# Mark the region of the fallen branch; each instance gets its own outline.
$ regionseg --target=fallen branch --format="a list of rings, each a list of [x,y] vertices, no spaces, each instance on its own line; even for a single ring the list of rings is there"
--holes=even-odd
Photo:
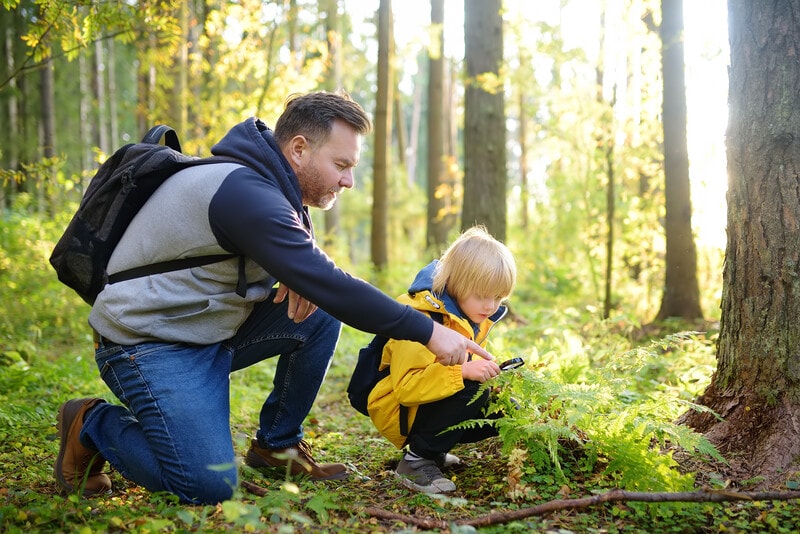
[[[247,481],[245,480],[241,480],[240,484],[242,488],[243,488],[253,494],[259,496],[264,496],[268,494],[268,489]]]
[[[453,520],[449,521],[420,518],[390,512],[375,508],[366,508],[365,512],[372,516],[383,519],[399,521],[428,529],[446,529],[449,524],[467,525],[477,527],[506,523],[531,517],[545,515],[556,511],[581,509],[606,503],[638,501],[643,502],[714,502],[784,500],[800,499],[800,491],[774,492],[746,492],[703,490],[692,492],[658,493],[634,492],[619,490],[613,490],[606,493],[584,498],[550,501],[533,507],[510,511],[493,513],[471,519]]]
[[[614,490],[589,497],[549,501],[533,507],[510,511],[493,513],[471,519],[449,520],[441,520],[421,518],[391,512],[382,509],[369,507],[364,509],[365,513],[376,518],[401,522],[428,529],[446,529],[449,524],[466,525],[478,527],[500,524],[536,516],[541,516],[563,510],[577,510],[606,503],[625,502],[713,502],[787,500],[800,499],[800,491],[772,492],[744,492],[702,489],[694,492],[651,493]],[[247,491],[258,496],[265,496],[269,490],[247,481],[241,480],[241,486]]]

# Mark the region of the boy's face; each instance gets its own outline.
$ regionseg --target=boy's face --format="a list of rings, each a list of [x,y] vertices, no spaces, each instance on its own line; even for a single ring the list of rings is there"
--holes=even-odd
[[[481,297],[475,294],[473,294],[463,299],[457,299],[458,304],[461,309],[472,322],[478,324],[482,322],[497,311],[503,301],[503,297],[492,296],[488,297]]]

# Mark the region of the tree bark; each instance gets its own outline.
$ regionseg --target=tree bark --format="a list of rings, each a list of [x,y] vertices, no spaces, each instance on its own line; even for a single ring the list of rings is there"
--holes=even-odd
[[[55,158],[56,152],[55,103],[55,76],[53,60],[49,60],[44,63],[40,72],[41,124],[41,138],[42,156],[47,159]],[[55,185],[56,176],[54,168],[46,167],[51,170],[48,175],[40,177],[42,181],[37,184],[37,196],[38,209],[41,214],[46,212],[53,213],[53,209],[45,204],[50,200],[48,190]]]
[[[717,355],[717,369],[709,386],[697,402],[714,410],[724,419],[720,420],[707,413],[687,412],[680,420],[706,435],[737,469],[742,478],[763,477],[764,485],[775,484],[796,471],[795,461],[800,454],[800,330],[796,324],[800,311],[800,191],[796,182],[800,171],[800,147],[797,130],[800,123],[800,66],[797,62],[799,35],[800,0],[772,2],[728,0],[731,65],[729,71],[729,121],[726,139],[729,182],[728,199],[728,236],[723,281],[721,323]]]
[[[388,191],[391,138],[392,80],[392,4],[391,0],[380,0],[378,15],[378,74],[374,128],[375,147],[373,169],[373,196],[371,246],[372,263],[378,271],[384,270],[388,263],[388,248],[387,244],[388,228]]]
[[[341,26],[338,13],[339,4],[338,0],[323,0],[320,5],[326,14],[326,38],[328,53],[324,86],[327,91],[335,91],[340,87],[342,78],[342,53],[341,49],[342,41]],[[324,212],[325,231],[321,242],[326,246],[332,245],[341,230],[340,226],[341,202],[345,199],[340,199],[329,209]]]
[[[505,145],[506,137],[503,82],[499,78],[503,57],[502,0],[464,0],[465,20],[465,57],[467,68],[467,78],[465,92],[464,163],[464,200],[461,227],[465,229],[476,224],[482,224],[499,240],[504,241],[506,237],[506,158]]]
[[[692,216],[687,139],[687,112],[684,65],[683,0],[662,0],[661,40],[662,44],[665,199],[666,206],[665,223],[666,254],[665,259],[665,281],[663,297],[657,320],[662,320],[671,317],[680,317],[686,319],[702,319],[697,276],[696,251],[692,227]]]
[[[448,230],[446,212],[446,184],[444,142],[445,138],[444,121],[445,108],[444,103],[444,0],[431,0],[431,8],[432,42],[428,52],[429,76],[428,87],[427,154],[427,217],[426,248],[436,254],[445,247],[448,240]]]

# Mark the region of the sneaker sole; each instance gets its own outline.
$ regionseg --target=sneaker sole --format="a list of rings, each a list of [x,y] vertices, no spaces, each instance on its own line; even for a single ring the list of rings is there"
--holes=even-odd
[[[453,482],[448,480],[449,484],[444,487],[440,487],[433,483],[429,485],[421,485],[417,484],[411,479],[404,475],[394,472],[395,475],[403,485],[410,489],[420,492],[430,494],[448,493],[456,490],[456,486]]]

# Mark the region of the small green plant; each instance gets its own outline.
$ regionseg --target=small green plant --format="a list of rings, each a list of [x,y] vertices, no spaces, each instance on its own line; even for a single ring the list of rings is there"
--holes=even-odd
[[[504,453],[508,453],[514,474],[510,494],[517,497],[525,495],[524,487],[538,485],[549,464],[558,484],[566,484],[577,475],[598,487],[616,487],[639,491],[683,491],[692,488],[694,479],[691,474],[681,473],[667,448],[674,447],[725,462],[707,439],[688,428],[672,422],[680,409],[696,407],[679,398],[666,396],[662,392],[637,390],[636,378],[649,363],[662,357],[665,352],[696,341],[696,333],[670,334],[662,339],[615,354],[604,354],[605,365],[575,365],[568,357],[562,361],[573,370],[565,372],[554,371],[542,361],[532,361],[523,371],[501,374],[496,383],[497,393],[491,411],[504,413],[505,417],[494,421],[502,439]],[[526,452],[528,465],[518,457],[520,449]],[[575,383],[563,382],[566,375],[575,378]]]

